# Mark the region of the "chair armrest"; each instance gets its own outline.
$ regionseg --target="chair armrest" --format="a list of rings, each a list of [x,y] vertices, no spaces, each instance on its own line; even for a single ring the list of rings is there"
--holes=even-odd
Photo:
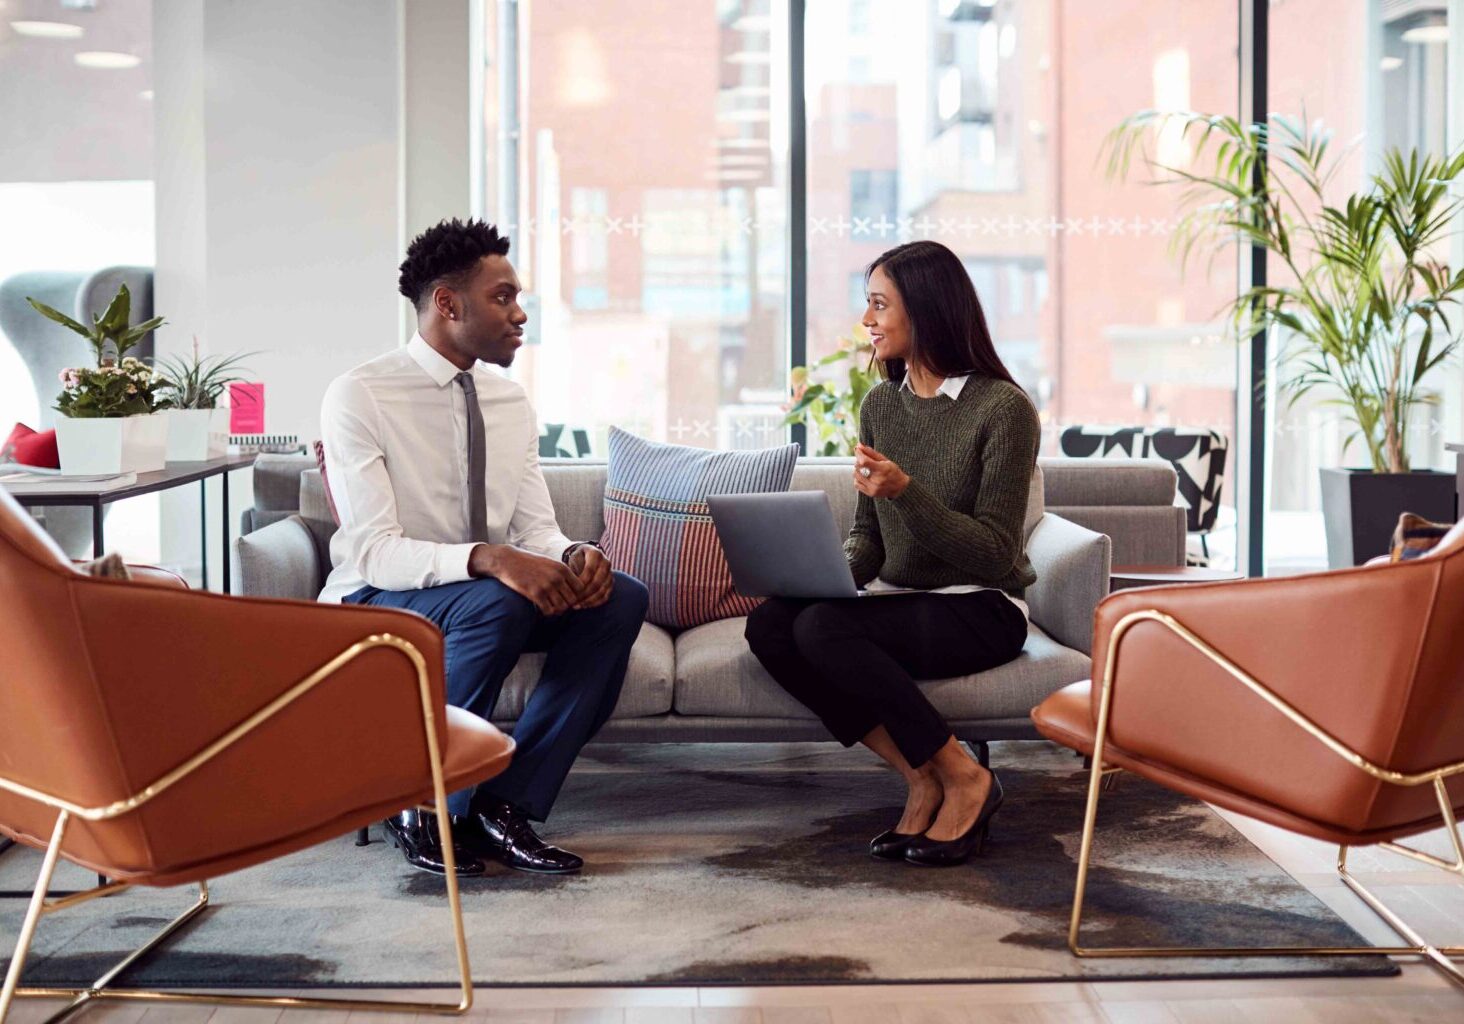
[[[1092,714],[1097,721],[1105,676],[1112,676],[1108,736],[1124,750],[1311,817],[1360,828],[1377,783],[1247,685],[1232,669],[1247,675],[1345,747],[1376,764],[1404,772],[1433,766],[1391,764],[1414,676],[1420,643],[1435,608],[1439,567],[1415,562],[1303,576],[1122,591],[1104,600],[1098,607],[1093,657]],[[1161,620],[1130,619],[1116,648],[1114,634],[1128,616],[1149,610],[1168,617],[1214,652],[1213,656]]]
[[[72,585],[84,646],[111,728],[117,759],[132,794],[172,772],[364,638],[391,633],[415,647],[425,660],[428,697],[439,742],[447,737],[442,634],[424,617],[388,609],[229,597],[205,592],[122,586],[78,576]],[[366,650],[138,812],[149,832],[169,838],[171,861],[186,862],[196,841],[200,858],[225,836],[247,844],[251,830],[282,834],[319,824],[322,793],[340,807],[367,806],[390,795],[420,793],[430,782],[418,672],[412,661],[397,648],[379,647]],[[200,829],[194,819],[207,814],[208,828]]]
[[[321,555],[317,540],[306,521],[297,514],[263,527],[237,539],[234,552],[237,559],[236,592],[244,596],[281,598],[311,601],[318,596],[324,584],[321,573]]]
[[[1026,592],[1026,599],[1034,622],[1061,644],[1086,653],[1092,648],[1094,611],[1107,594],[1109,585],[1111,541],[1109,537],[1087,529],[1049,512],[1037,524],[1027,542],[1026,552],[1038,579]]]

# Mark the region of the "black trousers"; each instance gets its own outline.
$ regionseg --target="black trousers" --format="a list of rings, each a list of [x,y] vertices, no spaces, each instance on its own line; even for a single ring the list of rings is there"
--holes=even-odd
[[[1007,597],[993,590],[964,594],[910,594],[812,602],[777,598],[766,601],[750,614],[744,634],[752,651],[778,684],[818,716],[836,739],[849,747],[883,724],[904,757],[913,768],[923,766],[952,736],[951,729],[916,684],[916,679],[938,679],[984,671],[1015,659],[1021,651],[1027,635],[1025,616]]]

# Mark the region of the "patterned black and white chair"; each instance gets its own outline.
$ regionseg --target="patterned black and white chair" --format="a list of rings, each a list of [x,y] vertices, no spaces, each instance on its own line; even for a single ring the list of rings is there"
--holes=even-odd
[[[1199,539],[1205,564],[1210,558],[1208,537],[1215,529],[1221,513],[1221,494],[1229,442],[1225,434],[1202,428],[1156,428],[1077,425],[1065,429],[1059,438],[1063,456],[1074,458],[1156,458],[1169,462],[1176,470],[1178,495],[1186,507],[1187,531]]]

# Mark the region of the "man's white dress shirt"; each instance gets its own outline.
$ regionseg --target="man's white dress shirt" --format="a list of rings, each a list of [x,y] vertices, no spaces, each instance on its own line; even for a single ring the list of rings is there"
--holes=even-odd
[[[956,402],[970,375],[962,375],[943,379],[936,392],[936,397],[942,396]],[[954,585],[922,592],[937,594],[967,594],[996,588],[984,587],[979,585]],[[884,591],[901,589],[877,577],[865,587],[870,591]],[[1025,601],[999,591],[1021,610],[1030,622],[1030,611]],[[900,390],[909,390],[914,393],[908,372],[900,385]]]
[[[322,430],[328,483],[341,523],[329,546],[334,567],[319,600],[336,603],[367,584],[385,590],[420,589],[469,579],[470,538],[465,391],[454,379],[460,371],[417,334],[407,346],[367,362],[336,379],[327,390],[322,407]],[[485,428],[487,523],[490,543],[506,544],[558,560],[572,543],[559,529],[539,464],[537,419],[522,387],[479,363],[471,369]]]

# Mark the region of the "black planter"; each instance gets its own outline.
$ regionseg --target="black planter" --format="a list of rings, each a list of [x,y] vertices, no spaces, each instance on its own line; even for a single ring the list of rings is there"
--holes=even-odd
[[[1359,565],[1376,556],[1388,553],[1391,538],[1401,513],[1412,512],[1434,522],[1453,523],[1455,519],[1455,474],[1426,470],[1397,474],[1381,474],[1355,469],[1323,468],[1321,472],[1321,493],[1327,540],[1328,564],[1333,569]]]

